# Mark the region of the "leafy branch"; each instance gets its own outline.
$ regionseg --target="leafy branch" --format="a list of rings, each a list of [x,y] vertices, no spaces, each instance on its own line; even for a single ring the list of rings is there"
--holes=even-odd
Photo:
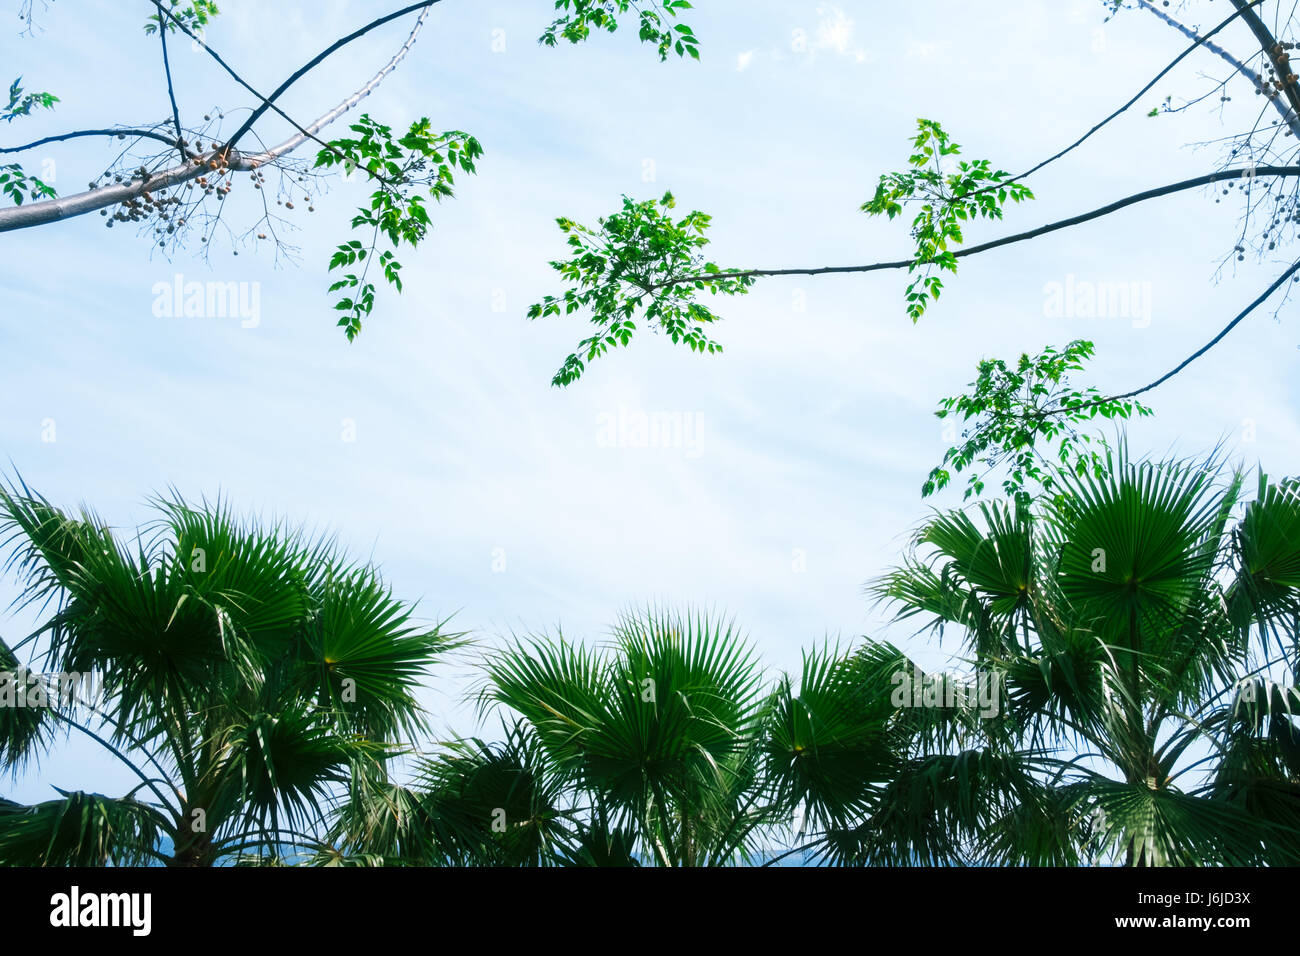
[[[360,272],[349,272],[329,286],[330,293],[341,292],[333,308],[344,313],[338,322],[351,342],[360,331],[362,322],[373,310],[375,286],[366,280],[381,236],[394,248],[382,251],[378,260],[386,281],[401,293],[400,263],[394,253],[404,240],[415,248],[432,225],[422,192],[437,202],[454,195],[454,169],[474,174],[475,160],[483,154],[479,141],[462,131],[433,132],[428,117],[412,123],[407,132],[396,140],[391,129],[364,114],[350,128],[357,136],[332,140],[317,155],[314,166],[364,171],[378,184],[367,205],[361,206],[351,222],[352,229],[369,229],[370,238],[367,244],[355,239],[338,245],[329,263],[330,272],[365,262]]]
[[[48,198],[54,198],[57,194],[55,189],[37,177],[26,174],[20,164],[10,164],[0,165],[0,191],[16,205],[21,205],[25,199],[37,200]]]
[[[631,9],[637,16],[640,41],[655,45],[661,62],[667,60],[670,51],[699,60],[698,41],[688,24],[668,24],[680,11],[693,7],[687,0],[652,0],[648,2],[633,0],[556,0],[555,8],[566,12],[545,29],[539,40],[542,45],[554,47],[561,38],[575,44],[585,41],[594,29],[614,33],[618,27],[618,17]]]
[[[202,31],[219,12],[218,8],[214,0],[192,0],[178,10],[179,0],[167,0],[171,9],[168,19],[163,19],[161,14],[157,13],[148,17],[144,29],[145,35],[152,35],[158,32],[160,19],[165,31],[174,33],[178,31],[189,33]]]
[[[960,443],[950,447],[922,486],[922,497],[927,497],[949,485],[954,473],[972,469],[963,499],[981,494],[985,486],[983,472],[1007,464],[1008,472],[1001,485],[1008,496],[1025,497],[1025,484],[1032,481],[1048,492],[1054,487],[1053,468],[1039,452],[1039,443],[1056,443],[1055,455],[1064,469],[1077,475],[1092,474],[1099,479],[1107,473],[1105,459],[1097,449],[1106,449],[1105,438],[1081,432],[1078,427],[1099,418],[1122,419],[1153,414],[1150,408],[1127,397],[1105,397],[1095,388],[1077,389],[1068,384],[1068,372],[1081,371],[1094,353],[1094,343],[1076,339],[1060,350],[1049,346],[1036,356],[1022,354],[1014,367],[1001,360],[982,360],[970,392],[941,400],[936,418],[954,418],[973,423],[962,431]]]
[[[34,108],[53,109],[59,98],[49,92],[40,92],[26,93],[21,85],[21,77],[17,77],[12,83],[8,92],[8,104],[0,109],[0,118],[6,122],[11,122],[17,117],[30,115]]]
[[[911,233],[917,247],[908,271],[922,273],[907,286],[907,313],[916,323],[932,300],[937,300],[943,287],[938,271],[956,272],[957,260],[949,246],[963,243],[962,222],[977,219],[1001,219],[1007,199],[1015,203],[1034,198],[1028,187],[1012,180],[1009,172],[994,170],[988,160],[958,161],[953,172],[945,169],[944,159],[960,154],[960,148],[937,122],[921,118],[917,120],[918,132],[912,141],[914,152],[907,160],[912,170],[882,174],[873,197],[860,208],[871,216],[885,215],[891,220],[901,214],[906,206],[919,203],[921,208],[912,221]]]
[[[698,291],[728,295],[744,294],[755,281],[752,277],[728,275],[698,252],[710,243],[705,234],[712,217],[697,210],[676,221],[669,213],[677,204],[669,191],[661,199],[637,202],[624,195],[622,211],[600,219],[595,230],[563,217],[556,220],[574,254],[568,259],[549,263],[571,286],[560,296],[547,296],[529,308],[527,315],[532,319],[590,308],[597,333],[581,341],[553,378],[552,385],[565,386],[579,379],[589,362],[615,346],[627,346],[636,329],[636,320],[640,315],[649,326],[697,352],[719,353],[722,346],[708,337],[704,328],[719,317],[694,297]]]
[[[16,205],[20,205],[27,199],[36,200],[56,197],[57,193],[53,187],[34,176],[28,175],[19,163],[0,165],[0,191]],[[59,98],[48,92],[25,92],[19,76],[12,82],[8,92],[8,103],[0,109],[0,118],[9,124],[16,118],[30,115],[33,109],[53,109]]]

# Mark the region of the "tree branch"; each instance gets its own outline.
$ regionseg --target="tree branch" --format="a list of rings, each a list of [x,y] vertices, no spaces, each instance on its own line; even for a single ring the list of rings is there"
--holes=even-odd
[[[1230,180],[1263,177],[1283,177],[1300,176],[1300,166],[1264,166],[1223,170],[1137,193],[1091,211],[1043,225],[1031,230],[961,249],[953,253],[954,258],[963,258],[1024,241],[1100,218],[1132,205],[1179,192]],[[646,293],[678,284],[750,277],[863,273],[911,268],[917,263],[913,258],[847,266],[829,266],[810,268],[762,269],[725,271],[678,276],[643,288]]]
[[[277,106],[272,105],[266,97],[244,79],[214,50],[210,47],[182,21],[169,11],[164,10],[160,5],[159,10],[181,31],[199,45],[238,83],[260,100],[263,107],[269,105],[279,115],[293,126],[305,138],[298,140],[299,144],[309,137],[325,148],[330,147]],[[232,151],[233,139],[221,151],[225,154]]]
[[[180,148],[177,138],[163,135],[151,129],[127,128],[100,129],[80,130],[46,137],[17,147],[0,147],[0,154],[24,152],[46,144],[84,137],[94,137],[98,136],[123,138],[127,136],[151,139]],[[186,154],[187,158],[197,154]]]
[[[278,150],[280,156],[309,139],[341,156],[341,152],[315,135],[318,130],[340,116],[372,91],[410,50],[427,16],[428,8],[439,0],[424,0],[395,13],[376,20],[337,42],[298,71],[269,97],[263,95],[246,81],[181,20],[168,11],[162,11],[177,27],[199,45],[237,82],[263,102],[226,143],[224,149],[233,150],[237,142],[251,126],[253,117],[260,117],[269,107],[299,131],[297,135],[266,154],[249,157],[246,161],[251,169],[276,157],[263,158]],[[394,18],[424,7],[403,46],[380,72],[367,84],[329,113],[319,118],[307,128],[303,126],[271,101],[290,85],[336,49]],[[382,174],[367,170],[367,174],[379,181],[391,185]]]
[[[1275,280],[1271,285],[1226,325],[1217,335],[1174,368],[1149,384],[1125,393],[1095,399],[1075,405],[1066,406],[1046,411],[1043,416],[1053,415],[1085,409],[1108,402],[1131,398],[1154,389],[1179,373],[1197,359],[1205,354],[1227,336],[1230,332],[1290,279],[1300,271],[1300,259]]]
[[[1245,11],[1239,10],[1217,28],[1199,39],[1193,30],[1172,17],[1162,9],[1147,0],[1137,0],[1139,7],[1149,12],[1187,37],[1197,39],[1199,44],[1228,63],[1258,89],[1263,88],[1256,77],[1261,75],[1251,71],[1248,66],[1219,45],[1208,41],[1220,29]],[[1283,120],[1296,136],[1300,137],[1300,117],[1293,111],[1277,96],[1267,97]],[[1255,0],[1251,7],[1262,0]]]
[[[161,42],[165,76],[166,76],[168,94],[171,106],[178,150],[182,163],[188,158],[184,149],[182,128],[175,96],[172,76],[170,68],[166,34],[161,17],[163,10],[160,0],[154,0],[155,5],[159,12],[159,34]]]
[[[376,88],[408,53],[423,22],[422,16],[400,50],[362,87],[338,105],[305,127],[299,125],[276,107],[271,106],[300,131],[278,145],[250,156],[228,147],[202,153],[187,163],[167,169],[148,177],[67,196],[0,210],[0,232],[23,229],[71,218],[115,205],[150,191],[170,188],[196,178],[209,170],[208,163],[223,156],[231,169],[243,171],[272,163],[290,153],[309,138],[325,145],[315,135]],[[233,76],[238,77],[205,43],[204,47]],[[260,99],[265,99],[247,84],[239,81]],[[152,138],[162,138],[153,133]]]
[[[421,0],[390,14],[372,21],[354,32],[338,40],[292,74],[267,97],[263,98],[263,103],[257,107],[229,139],[228,144],[234,146],[252,127],[268,108],[275,108],[274,103],[290,86],[340,48],[383,24],[419,9],[424,10],[417,22],[416,30],[422,25],[429,8],[441,0]],[[416,31],[412,31],[412,34],[403,50],[409,49]]]
[[[1265,55],[1273,65],[1293,113],[1300,117],[1300,91],[1295,82],[1289,79],[1291,72],[1289,64],[1289,56],[1254,10],[1254,3],[1248,3],[1244,0],[1232,0],[1233,4],[1242,15],[1244,21],[1255,35]]]
[[[1007,184],[1022,181],[1080,146],[1100,130],[1129,109],[1177,66],[1185,58],[1202,46],[1225,55],[1220,47],[1207,41],[1225,28],[1248,9],[1260,4],[1264,0],[1249,0],[1244,9],[1239,9],[1203,36],[1199,36],[1173,21],[1169,20],[1195,42],[1175,58],[1128,101],[1089,130],[1084,135],[1061,151],[1037,164],[1027,171],[1005,182],[984,187],[980,192],[992,191]],[[1139,0],[1142,6],[1149,7],[1145,0]]]
[[[315,134],[322,128],[333,122],[367,96],[392,72],[413,46],[427,15],[427,8],[417,20],[403,45],[383,68],[367,83],[327,113],[323,114],[305,128],[296,126],[300,131],[272,149],[260,154],[254,154],[246,158],[253,163],[264,163],[295,148],[310,137],[327,148],[333,148],[318,139]],[[382,181],[384,177],[371,173],[367,173]],[[428,0],[431,4],[440,0]],[[279,107],[271,106],[279,113]]]

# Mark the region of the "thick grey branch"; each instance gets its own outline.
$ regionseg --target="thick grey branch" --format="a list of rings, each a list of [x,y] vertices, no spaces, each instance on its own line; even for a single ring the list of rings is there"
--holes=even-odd
[[[1252,70],[1244,63],[1221,46],[1209,40],[1202,40],[1201,45],[1228,63],[1258,89],[1261,85],[1257,78],[1260,74]],[[1185,25],[1148,0],[1138,0],[1139,7],[1149,12],[1188,38],[1195,40],[1200,39],[1195,31]],[[1300,137],[1300,118],[1280,96],[1273,96],[1268,99],[1295,136]]]
[[[1276,39],[1254,10],[1254,4],[1243,0],[1232,0],[1233,5],[1241,14],[1244,21],[1251,29],[1260,45],[1265,56],[1273,65],[1279,81],[1293,113],[1300,114],[1300,89],[1292,78],[1289,62],[1289,54]]]
[[[272,163],[286,156],[308,139],[316,139],[316,134],[370,93],[391,73],[410,50],[424,20],[424,14],[417,21],[403,46],[365,85],[335,107],[304,127],[294,123],[299,131],[277,146],[255,154],[243,154],[229,147],[208,151],[190,162],[164,170],[145,179],[136,178],[122,184],[111,185],[68,196],[0,210],[0,232],[29,228],[74,217],[112,206],[142,195],[145,191],[155,192],[182,184],[210,171],[209,163],[223,157],[231,170],[248,170]]]

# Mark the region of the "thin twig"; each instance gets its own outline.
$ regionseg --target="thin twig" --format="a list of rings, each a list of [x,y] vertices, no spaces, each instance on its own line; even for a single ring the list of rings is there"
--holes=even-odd
[[[1220,45],[1208,41],[1209,35],[1199,38],[1207,50],[1221,58],[1263,92],[1262,73],[1253,73],[1246,63],[1238,59]],[[1139,6],[1187,37],[1196,39],[1199,34],[1148,0],[1138,0]],[[1266,97],[1295,135],[1300,135],[1300,118],[1286,106],[1284,101],[1274,95]],[[1232,16],[1240,15],[1241,10]]]
[[[268,108],[275,109],[274,103],[290,86],[340,48],[383,24],[419,9],[423,9],[426,15],[428,8],[441,0],[423,0],[372,21],[354,32],[338,40],[292,74],[257,107],[229,139],[229,145],[236,145],[238,141],[256,122]],[[416,27],[425,20],[422,14]]]
[[[24,152],[47,144],[85,137],[113,137],[122,138],[126,136],[151,139],[181,148],[178,139],[163,135],[153,130],[136,128],[110,128],[81,130],[46,137],[20,146],[8,147],[0,147],[0,154]],[[193,154],[185,155],[182,149],[183,158],[190,158]]]
[[[1045,411],[1044,416],[1077,411],[1108,402],[1131,398],[1154,389],[1176,375],[1198,358],[1204,355],[1224,338],[1239,324],[1300,270],[1300,259],[1283,273],[1262,293],[1235,317],[1214,337],[1171,370],[1149,384],[1125,393],[1093,399],[1076,405],[1071,405]]]
[[[1027,178],[1080,146],[1100,130],[1129,109],[1184,59],[1229,25],[1232,21],[1264,0],[1251,0],[1243,8],[1238,10],[1206,34],[1196,38],[1194,43],[1173,60],[1136,94],[1120,107],[1063,150],[1037,164],[1025,172],[1005,182],[985,187],[982,191],[989,191]]]
[[[172,74],[170,68],[165,25],[161,22],[161,15],[163,11],[161,0],[153,0],[160,14],[159,23],[159,34],[162,46],[163,62],[177,143],[177,147],[182,163],[188,158],[184,150],[183,143],[184,137],[177,102],[175,96]]]

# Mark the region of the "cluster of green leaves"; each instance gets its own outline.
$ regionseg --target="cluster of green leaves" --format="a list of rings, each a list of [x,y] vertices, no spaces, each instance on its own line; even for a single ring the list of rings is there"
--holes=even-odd
[[[977,464],[989,471],[1006,463],[1009,471],[1001,486],[1009,497],[1024,496],[1026,482],[1035,482],[1047,493],[1054,488],[1053,468],[1039,450],[1039,443],[1058,442],[1054,456],[1072,473],[1103,475],[1106,461],[1098,449],[1106,448],[1105,437],[1081,432],[1077,426],[1098,419],[1121,419],[1152,414],[1151,409],[1131,399],[1107,399],[1093,387],[1080,389],[1069,386],[1067,373],[1082,370],[1084,361],[1094,356],[1094,343],[1076,339],[1060,350],[1049,346],[1036,356],[1023,353],[1013,367],[1001,360],[982,360],[970,392],[941,400],[936,416],[941,419],[952,417],[970,424],[961,432],[961,442],[946,450],[941,465],[933,469],[921,490],[924,498],[949,485],[953,471],[960,472]],[[972,471],[963,498],[981,494],[985,486],[982,472]]]
[[[710,242],[705,235],[711,216],[696,210],[677,220],[670,213],[677,204],[670,192],[660,199],[637,202],[624,195],[622,211],[599,219],[595,230],[563,217],[556,221],[574,252],[569,259],[549,263],[571,286],[560,296],[547,296],[529,308],[527,315],[532,319],[590,308],[596,334],[581,341],[553,378],[553,385],[564,386],[580,378],[588,362],[616,346],[627,346],[635,331],[638,314],[654,329],[698,352],[718,353],[722,347],[706,335],[704,327],[718,318],[706,305],[694,299],[698,291],[728,295],[744,294],[755,280],[750,276],[727,273],[698,253]]]
[[[13,163],[0,165],[0,191],[12,200],[15,205],[21,205],[25,199],[37,200],[39,199],[54,198],[57,194],[53,187],[34,176],[28,175],[20,164]]]
[[[328,288],[331,293],[341,292],[333,308],[345,314],[337,322],[352,341],[374,306],[375,285],[367,281],[370,265],[377,260],[386,281],[401,293],[400,265],[395,251],[403,241],[415,248],[432,226],[424,198],[425,193],[437,203],[454,195],[454,169],[475,173],[475,162],[484,152],[477,139],[461,131],[434,132],[427,117],[414,122],[400,138],[395,138],[392,129],[364,114],[350,128],[356,136],[332,140],[316,156],[315,167],[361,170],[376,184],[368,205],[360,207],[350,224],[354,230],[369,231],[369,241],[351,240],[338,245],[330,261],[328,270],[343,269],[364,263],[360,271],[348,272]],[[381,236],[393,247],[375,255]]]
[[[0,191],[16,205],[20,205],[26,200],[54,198],[57,194],[54,188],[37,177],[27,174],[19,163],[0,164]],[[7,104],[0,109],[0,118],[8,123],[19,117],[29,116],[34,109],[53,109],[59,98],[48,92],[25,92],[19,76],[9,87]]]
[[[938,122],[918,118],[918,131],[912,142],[914,150],[908,161],[912,170],[882,174],[873,198],[862,205],[861,210],[873,216],[886,215],[891,221],[910,205],[920,204],[910,230],[917,247],[908,271],[920,274],[909,284],[906,294],[908,315],[916,322],[932,301],[938,298],[944,285],[936,271],[956,272],[958,262],[951,248],[963,242],[962,222],[977,219],[1001,219],[1006,201],[1017,203],[1034,197],[1025,185],[1011,181],[1010,173],[992,168],[989,160],[959,161],[952,172],[945,169],[944,158],[960,154],[960,148]]]
[[[691,8],[692,4],[683,0],[579,0],[556,0],[554,8],[565,12],[540,35],[539,43],[554,47],[561,38],[575,44],[586,40],[593,29],[614,33],[618,27],[618,17],[632,9],[638,18],[640,41],[654,45],[662,62],[667,59],[670,51],[699,60],[698,42],[689,25],[680,23],[670,24],[669,20],[676,18],[680,11]]]
[[[1171,105],[1172,101],[1172,96],[1167,96],[1161,103],[1154,107],[1146,114],[1148,118],[1154,118],[1159,116],[1163,112],[1172,112],[1174,111]]]
[[[0,118],[7,122],[11,122],[17,117],[30,115],[34,108],[53,109],[59,98],[49,92],[25,92],[21,84],[21,77],[17,77],[12,83],[8,92],[8,103],[0,109]]]
[[[214,0],[191,0],[181,7],[181,0],[165,0],[169,6],[171,15],[181,22],[188,31],[199,34],[220,12]],[[159,13],[155,13],[147,18],[144,30],[147,35],[152,35],[158,32],[160,20],[165,31],[176,33],[180,28],[177,23]]]

